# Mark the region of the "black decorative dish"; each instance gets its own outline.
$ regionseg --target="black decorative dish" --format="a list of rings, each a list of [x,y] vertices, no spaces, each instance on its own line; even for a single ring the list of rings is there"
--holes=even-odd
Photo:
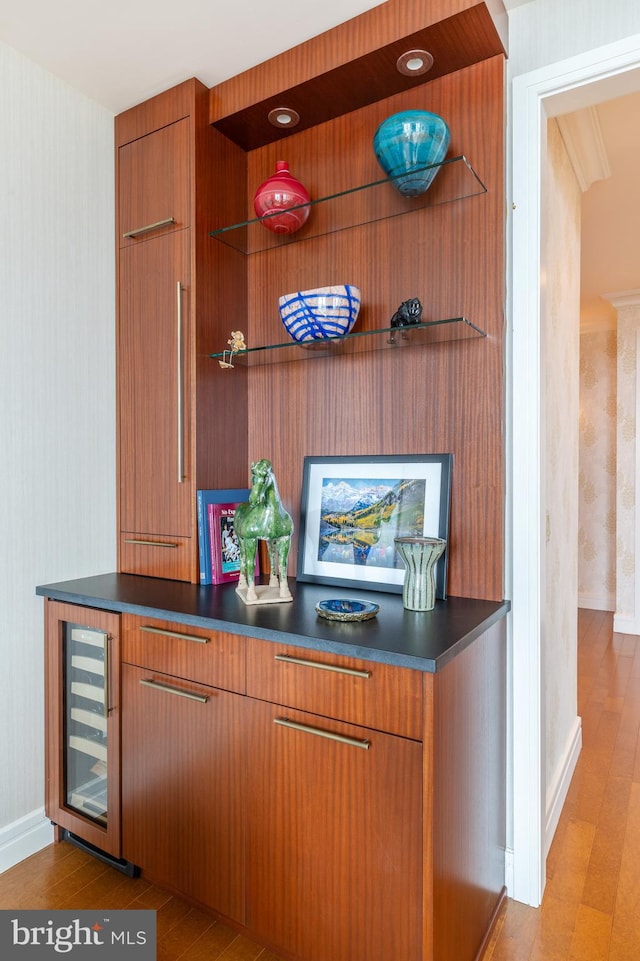
[[[359,600],[347,599],[329,599],[318,602],[315,609],[318,615],[329,620],[344,621],[363,621],[368,620],[376,616],[379,610],[379,605]]]

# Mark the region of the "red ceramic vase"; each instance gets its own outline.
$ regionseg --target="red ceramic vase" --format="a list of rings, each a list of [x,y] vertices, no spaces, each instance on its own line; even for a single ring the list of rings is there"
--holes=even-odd
[[[287,161],[277,161],[275,173],[259,186],[254,196],[254,209],[264,227],[275,233],[290,234],[298,230],[308,220],[310,196],[306,188],[290,173]]]

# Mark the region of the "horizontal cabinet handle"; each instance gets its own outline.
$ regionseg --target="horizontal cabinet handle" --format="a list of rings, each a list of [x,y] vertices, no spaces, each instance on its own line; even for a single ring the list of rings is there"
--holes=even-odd
[[[125,538],[124,541],[127,544],[168,548],[176,549],[179,545],[175,543],[167,542],[144,540],[146,539],[129,538]]]
[[[142,625],[140,628],[141,631],[195,642],[205,644],[209,643],[210,639],[207,637],[201,637],[197,636],[165,629],[161,629],[150,625]]]
[[[142,679],[138,682],[143,686],[149,687],[167,693],[182,697],[202,703],[207,703],[209,699],[209,695],[204,695],[178,688],[173,687],[169,685],[148,679]]]
[[[287,728],[321,737],[361,749],[368,750],[370,746],[370,742],[365,739],[358,739],[338,734],[318,728],[292,721],[286,718],[276,717],[273,723]]]
[[[167,226],[175,224],[176,220],[172,217],[146,225],[140,227],[126,232],[122,235],[124,239],[132,238],[152,231]]]
[[[348,668],[304,659],[285,654],[275,654],[275,660],[298,665],[362,678],[367,679],[371,677],[371,672],[366,670],[361,670]]]

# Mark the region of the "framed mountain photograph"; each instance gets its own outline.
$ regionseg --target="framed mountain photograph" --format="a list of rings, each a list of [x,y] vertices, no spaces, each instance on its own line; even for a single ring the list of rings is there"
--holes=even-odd
[[[389,592],[402,593],[405,567],[395,548],[394,538],[411,536],[438,537],[448,541],[452,466],[453,454],[440,454],[337,457],[305,457],[304,462],[298,550],[297,580]],[[436,595],[439,600],[446,598],[446,549],[436,568]]]

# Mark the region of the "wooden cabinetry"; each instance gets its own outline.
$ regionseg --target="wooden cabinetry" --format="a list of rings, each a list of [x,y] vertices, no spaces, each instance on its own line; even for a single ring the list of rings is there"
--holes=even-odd
[[[119,570],[198,581],[195,492],[198,487],[245,487],[251,461],[267,456],[274,464],[283,501],[297,525],[302,464],[305,454],[366,455],[452,452],[455,464],[448,566],[450,594],[498,599],[503,597],[504,433],[504,50],[487,4],[473,0],[403,3],[391,1],[209,90],[191,80],[116,117],[119,277],[119,467],[121,504]],[[317,204],[300,234],[268,249],[210,233],[248,220],[255,190],[284,158],[315,200],[336,195],[381,178],[371,141],[380,122],[394,112],[418,108],[440,113],[451,129],[450,157],[465,154],[487,190],[454,204],[447,202],[444,171],[429,190],[435,205],[403,216],[375,190],[351,198],[362,214],[345,229],[333,203]],[[210,355],[225,349],[232,330],[243,329],[249,348],[278,343],[283,337],[277,304],[283,293],[339,283],[355,283],[363,293],[356,331],[368,333],[386,327],[402,300],[418,296],[424,304],[423,320],[468,317],[487,337],[407,350],[366,350],[372,338],[362,338],[356,355],[322,358],[311,364],[266,364],[258,369],[223,371]],[[126,258],[140,246],[156,244],[168,232],[185,234],[187,280],[181,281],[184,320],[183,417],[175,410],[179,364],[164,328],[176,304],[176,267],[168,254],[148,255],[145,268]],[[435,67],[421,78],[399,75],[395,62],[404,51],[419,48],[433,51]],[[284,104],[296,109],[301,122],[283,131],[267,121],[270,109]],[[143,317],[141,302],[162,308],[162,365],[153,344],[153,307]],[[167,288],[155,295],[150,285],[157,264]],[[179,212],[185,182],[189,215]],[[137,227],[176,221],[137,235]],[[295,532],[289,573],[296,555]]]
[[[424,0],[408,6],[393,1],[212,89],[191,80],[117,117],[118,239],[119,571],[198,581],[196,489],[246,487],[249,462],[267,456],[273,461],[284,503],[297,520],[303,456],[451,452],[455,463],[449,555],[449,594],[500,600],[503,596],[503,230],[504,53],[485,2]],[[504,623],[494,624],[434,671],[372,668],[365,659],[313,653],[289,646],[279,652],[262,631],[287,635],[285,611],[242,613],[242,637],[214,631],[203,646],[200,629],[126,616],[124,635],[123,785],[124,853],[153,878],[243,925],[243,930],[297,961],[473,961],[504,889]],[[445,117],[452,131],[451,154],[465,154],[488,189],[483,194],[386,219],[369,192],[364,217],[339,230],[326,203],[313,208],[319,229],[313,236],[266,249],[241,250],[208,232],[247,220],[254,190],[283,158],[316,199],[342,192],[380,177],[370,141],[380,121],[396,111],[425,107]],[[224,348],[232,329],[242,329],[251,348],[282,339],[276,302],[282,293],[335,283],[354,283],[363,291],[359,330],[384,328],[402,300],[420,296],[427,319],[467,316],[488,336],[413,350],[358,351],[354,356],[226,371],[208,356]],[[436,64],[427,81],[399,77],[394,63],[404,49],[433,48]],[[425,657],[423,619],[395,621],[409,659]],[[266,119],[269,109],[291,104],[302,117],[294,131],[274,131]],[[218,623],[234,624],[235,606],[220,602]],[[194,619],[212,609],[198,594]],[[391,650],[380,635],[375,652]]]
[[[47,720],[45,766],[46,787],[45,812],[53,823],[117,859],[121,857],[120,810],[120,704],[119,659],[120,617],[115,613],[47,600],[45,604],[45,707]]]
[[[148,878],[233,921],[246,935],[293,961],[475,961],[504,893],[505,852],[506,604],[451,598],[424,616],[404,611],[400,596],[374,595],[382,607],[375,621],[357,625],[333,624],[310,617],[320,588],[299,584],[293,604],[245,609],[230,584],[217,590],[115,573],[37,589],[63,603],[47,602],[48,812],[53,818],[64,805],[59,789],[64,731],[60,692],[60,642],[69,624],[121,628],[122,856],[137,864]],[[159,618],[160,603],[170,604],[174,619]],[[71,603],[72,599],[93,600],[95,611]],[[100,602],[125,613],[105,615]]]
[[[189,353],[191,338],[189,329],[181,320],[188,315],[189,284],[189,228],[149,240],[141,245],[121,252],[120,275],[119,395],[121,412],[119,438],[123,482],[120,487],[121,553],[123,560],[142,554],[152,569],[183,580],[190,566],[192,488],[186,479],[191,473],[187,440],[191,421],[189,405],[190,377],[184,359]]]
[[[470,961],[476,957],[504,890],[504,622],[494,626],[435,674],[280,643],[135,616],[123,616],[123,854],[152,879],[241,924],[249,936],[298,961],[385,961],[393,955],[411,961]]]
[[[197,681],[198,674],[210,681],[227,680],[233,685],[244,676],[243,663],[229,647],[230,636],[190,630],[183,625],[125,617],[123,628],[122,804],[123,808],[123,850],[127,858],[140,865],[148,876],[237,922],[244,922],[244,882],[243,809],[245,760],[244,753],[244,706],[242,696]]]
[[[247,835],[247,926],[259,939],[305,961],[387,961],[391,956],[416,961],[421,958],[422,922],[422,743],[259,700],[248,700]]]
[[[245,642],[247,663],[247,694],[264,700],[418,740],[423,738],[423,682],[421,673],[395,666],[335,655],[320,651],[312,651],[289,644],[278,645],[247,638]]]
[[[189,168],[190,146],[190,116],[184,118],[121,146],[118,152],[118,219],[120,227],[118,242],[120,247],[134,246],[139,239],[146,236],[156,237],[168,231],[184,229],[190,222],[190,191]]]
[[[241,377],[235,383],[214,381],[212,364],[205,357],[221,340],[220,326],[230,329],[226,294],[216,280],[221,269],[232,283],[235,269],[233,253],[213,260],[213,248],[201,224],[212,215],[213,177],[224,168],[224,151],[216,151],[221,138],[207,123],[208,90],[193,79],[116,118],[118,305],[117,341],[118,413],[119,570],[197,582],[199,578],[196,495],[197,488],[245,486],[247,477],[246,443],[241,435],[229,447],[225,411],[246,418],[245,386]]]
[[[256,936],[304,961],[385,961],[392,956],[412,961],[459,961],[477,958],[504,890],[505,667],[504,623],[494,626],[435,674],[250,639],[247,643],[247,681],[249,728],[247,814],[247,925]]]

